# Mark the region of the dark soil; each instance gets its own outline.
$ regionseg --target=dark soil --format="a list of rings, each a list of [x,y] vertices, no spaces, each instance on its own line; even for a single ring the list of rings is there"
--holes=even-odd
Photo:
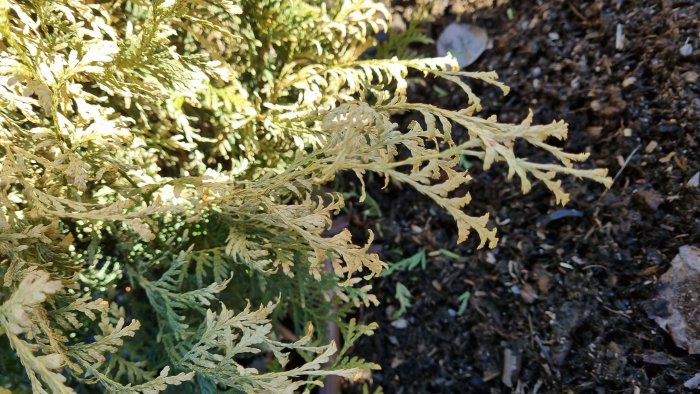
[[[427,268],[398,273],[376,281],[375,290],[383,305],[359,312],[362,322],[378,321],[380,330],[357,345],[355,354],[381,364],[382,370],[374,373],[371,386],[382,386],[386,392],[535,393],[591,392],[598,393],[648,393],[683,392],[683,383],[700,371],[700,356],[690,356],[648,317],[656,306],[657,280],[683,245],[700,245],[700,191],[687,182],[700,168],[700,1],[572,1],[515,1],[463,16],[463,20],[486,28],[494,43],[469,70],[496,70],[513,91],[503,99],[496,89],[483,87],[484,108],[505,121],[520,122],[531,107],[539,124],[562,118],[571,125],[567,149],[592,153],[588,166],[607,167],[616,179],[610,191],[588,181],[565,180],[572,199],[563,212],[542,184],[523,197],[516,181],[509,182],[498,168],[485,173],[474,162],[471,213],[490,212],[501,237],[497,249],[476,251],[474,238],[457,247],[454,224],[444,212],[410,190],[380,189],[381,183],[368,185],[370,194],[378,203],[383,216],[373,219],[359,206],[350,210],[351,223],[359,229],[380,228],[377,242],[386,261],[398,261],[424,248],[429,254]],[[441,97],[431,81],[414,83],[413,99],[435,103],[452,108],[462,107],[467,98],[458,94]],[[405,285],[413,295],[413,305],[403,317],[408,325],[401,329],[393,313],[399,307],[394,295],[397,281]],[[455,17],[449,14],[431,26],[434,38]],[[472,294],[465,312],[458,316],[459,296],[467,291]],[[621,25],[625,39],[621,50],[615,48],[617,24]],[[550,159],[538,152],[524,150],[518,153],[544,161]],[[680,47],[687,42],[695,49],[690,56],[681,56]],[[504,357],[512,360],[513,373],[504,372]],[[459,255],[457,259],[438,252],[442,248]]]

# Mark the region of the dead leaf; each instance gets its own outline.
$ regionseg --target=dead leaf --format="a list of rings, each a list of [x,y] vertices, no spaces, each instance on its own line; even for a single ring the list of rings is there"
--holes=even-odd
[[[653,211],[656,211],[660,205],[664,200],[663,196],[653,189],[647,189],[636,192],[641,201],[645,203],[645,206]]]
[[[700,248],[687,245],[681,247],[678,254],[671,263],[671,268],[660,279],[660,290],[658,295],[655,309],[651,316],[661,327],[669,332],[677,346],[687,349],[690,354],[700,354],[700,294],[698,290],[700,286]]]
[[[450,53],[456,58],[460,68],[464,68],[475,62],[486,49],[488,44],[489,38],[487,32],[483,29],[477,26],[463,23],[450,23],[440,35],[437,41],[437,51],[439,56],[444,56]]]
[[[538,299],[538,295],[536,290],[529,284],[525,283],[522,287],[520,294],[521,298],[528,304],[531,304]]]

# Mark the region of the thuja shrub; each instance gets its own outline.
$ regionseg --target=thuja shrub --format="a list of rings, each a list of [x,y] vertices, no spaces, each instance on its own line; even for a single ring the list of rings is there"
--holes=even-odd
[[[178,384],[183,392],[289,392],[321,384],[325,375],[353,376],[374,365],[345,355],[353,340],[375,328],[356,324],[348,315],[354,306],[377,303],[368,281],[385,267],[378,255],[368,251],[373,235],[363,244],[354,243],[349,231],[328,232],[334,213],[343,207],[343,197],[320,189],[340,171],[354,172],[361,180],[369,172],[416,190],[453,216],[457,243],[475,233],[480,247],[497,245],[497,237],[487,215],[471,217],[464,209],[471,197],[463,192],[471,176],[458,165],[462,156],[482,160],[485,170],[502,161],[527,193],[534,178],[551,190],[562,205],[569,199],[557,177],[570,175],[610,185],[605,171],[577,169],[572,164],[588,155],[568,153],[547,141],[566,139],[566,124],[531,125],[531,114],[521,124],[507,124],[477,116],[482,106],[466,81],[475,79],[508,93],[492,72],[461,72],[453,57],[407,59],[393,57],[418,38],[414,29],[379,44],[374,37],[387,30],[390,14],[384,6],[374,1],[180,0],[28,1],[0,0],[0,275],[0,391],[70,393],[77,389],[152,394]],[[463,110],[455,111],[407,100],[407,74],[412,71],[419,76],[446,79],[469,96]],[[515,143],[525,143],[551,153],[552,163],[537,163],[514,154]],[[422,120],[402,129],[392,119],[393,114],[416,112]],[[329,340],[326,333],[329,320],[341,327],[342,346]],[[275,325],[282,321],[296,333],[283,339]],[[456,124],[467,131],[458,141],[450,131]]]

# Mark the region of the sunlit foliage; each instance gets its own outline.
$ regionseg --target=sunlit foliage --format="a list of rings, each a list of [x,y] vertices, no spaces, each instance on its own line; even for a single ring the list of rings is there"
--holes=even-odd
[[[319,191],[341,171],[352,171],[361,179],[369,172],[415,189],[453,216],[457,243],[475,234],[480,246],[495,246],[498,239],[487,214],[472,217],[463,210],[471,198],[463,190],[471,175],[458,165],[463,156],[483,160],[484,169],[503,161],[527,193],[534,178],[552,191],[560,204],[569,200],[556,176],[571,175],[610,184],[604,170],[577,170],[572,164],[588,155],[567,153],[547,141],[567,138],[564,122],[535,127],[528,116],[521,124],[506,124],[477,116],[482,105],[467,83],[471,78],[507,92],[494,73],[461,73],[452,57],[419,59],[371,58],[366,55],[376,44],[377,32],[386,31],[391,13],[374,1],[180,0],[34,1],[0,0],[0,275],[0,386],[43,393],[71,393],[79,385],[127,393],[156,393],[176,384],[185,392],[212,393],[227,389],[249,392],[289,392],[322,383],[325,374],[352,376],[373,365],[344,355],[350,343],[375,326],[360,326],[345,317],[354,305],[378,303],[367,281],[386,267],[377,254],[369,252],[371,232],[366,243],[356,244],[347,229],[329,234],[333,214],[345,206],[341,195]],[[470,98],[463,110],[453,111],[407,100],[408,73],[450,80]],[[518,140],[549,152],[557,164],[534,163],[513,153]],[[294,322],[297,341],[282,341],[274,326],[284,317]],[[343,345],[328,341],[324,331],[328,320],[336,322],[345,335]],[[392,121],[392,115],[413,111],[422,118],[404,130]],[[405,51],[385,45],[375,52],[388,57]],[[291,351],[300,354],[305,363],[287,364]],[[452,135],[455,125],[468,131],[460,141]],[[253,368],[253,360],[266,359],[267,368]],[[427,42],[415,37],[390,43]]]

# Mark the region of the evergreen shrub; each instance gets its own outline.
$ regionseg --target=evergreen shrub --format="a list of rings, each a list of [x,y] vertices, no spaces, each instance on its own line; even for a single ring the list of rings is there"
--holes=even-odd
[[[557,176],[572,175],[610,185],[604,169],[576,169],[572,163],[587,159],[587,154],[568,153],[547,141],[567,138],[564,122],[533,126],[531,113],[520,125],[477,116],[482,106],[466,81],[477,80],[508,92],[494,72],[462,72],[453,57],[400,58],[409,42],[425,41],[415,24],[379,43],[376,36],[388,30],[390,14],[383,4],[368,0],[325,1],[271,0],[0,0],[0,392],[70,393],[89,390],[123,393],[156,393],[174,386],[183,392],[291,392],[321,384],[325,375],[354,376],[376,365],[346,356],[348,348],[356,338],[375,329],[348,318],[354,306],[376,304],[369,282],[386,265],[370,250],[372,232],[365,243],[354,243],[348,229],[328,234],[334,213],[344,207],[341,195],[320,189],[341,171],[354,172],[361,180],[368,172],[415,189],[454,217],[457,243],[475,233],[480,246],[494,247],[498,239],[487,214],[472,217],[463,210],[471,196],[463,191],[471,175],[459,165],[461,157],[482,160],[485,170],[502,161],[527,193],[534,178],[551,190],[562,205],[568,198]],[[469,96],[464,108],[456,111],[407,100],[408,72],[450,81]],[[526,143],[551,153],[554,164],[533,162],[514,153],[516,143]],[[402,129],[392,119],[393,114],[416,112],[422,119]],[[327,340],[327,321],[336,322],[344,336],[342,345]],[[293,328],[296,340],[283,340],[275,326],[282,321]],[[467,131],[464,137],[452,138],[455,125]]]

